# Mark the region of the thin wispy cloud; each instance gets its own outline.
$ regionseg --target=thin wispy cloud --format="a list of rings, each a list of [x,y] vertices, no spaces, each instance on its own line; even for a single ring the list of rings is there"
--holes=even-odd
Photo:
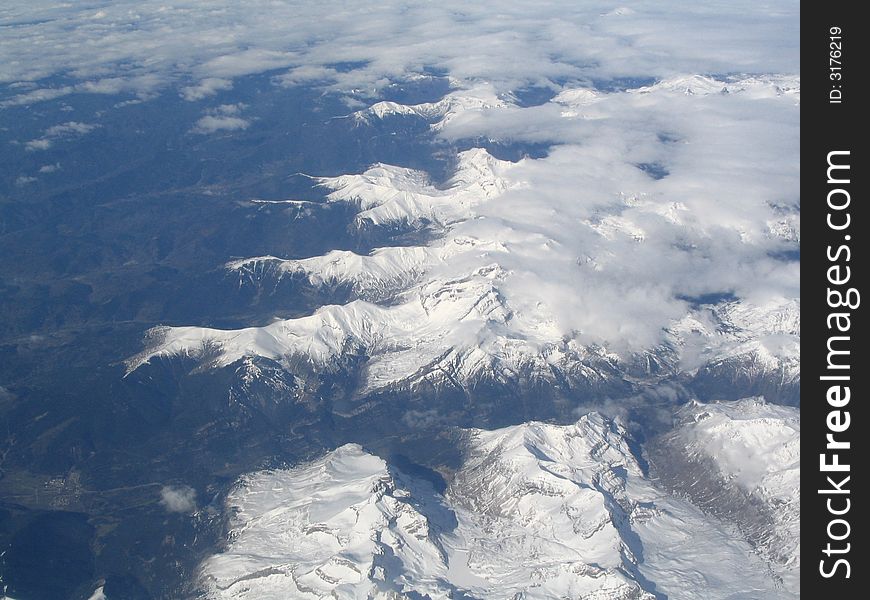
[[[24,143],[26,151],[33,151],[46,150],[54,145],[55,142],[62,140],[87,135],[101,126],[97,124],[70,121],[65,123],[55,125],[46,129],[41,137]]]

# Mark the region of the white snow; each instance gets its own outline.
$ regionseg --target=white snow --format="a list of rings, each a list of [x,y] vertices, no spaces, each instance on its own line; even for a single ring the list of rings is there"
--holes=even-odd
[[[728,360],[737,360],[752,368],[774,373],[784,381],[800,381],[800,300],[776,298],[756,307],[745,302],[726,302],[716,306],[701,307],[678,322],[670,331],[671,343],[680,349],[681,365],[685,371],[690,372],[703,365],[720,363]]]
[[[767,98],[787,95],[793,97],[799,103],[800,87],[800,77],[795,75],[772,75],[761,77],[742,77],[719,80],[709,76],[693,75],[684,75],[667,78],[650,86],[645,86],[631,92],[639,94],[648,94],[660,92],[685,94],[686,95],[701,95],[742,93],[755,98]]]
[[[294,260],[281,259],[273,256],[254,257],[231,262],[226,265],[226,269],[238,272],[240,286],[247,282],[256,283],[264,279],[270,279],[273,284],[288,276],[300,275],[315,287],[349,284],[358,297],[386,297],[413,284],[434,261],[436,250],[422,247],[386,247],[373,250],[369,255],[360,255],[351,251],[333,250],[326,255]]]
[[[275,600],[291,598],[379,598],[407,588],[445,598],[446,589],[441,581],[447,569],[443,551],[430,537],[428,519],[413,506],[407,490],[401,488],[391,476],[384,461],[363,451],[359,446],[347,445],[327,454],[324,458],[291,470],[255,473],[243,479],[228,500],[228,507],[234,514],[228,550],[205,561],[200,570],[212,598]]]
[[[772,519],[772,529],[768,538],[762,540],[760,552],[770,560],[773,568],[783,578],[787,589],[798,594],[800,574],[800,417],[798,408],[771,405],[758,398],[749,398],[737,402],[695,403],[684,407],[678,414],[679,423],[675,435],[676,443],[683,448],[690,459],[700,457],[711,461],[716,467],[722,480],[737,486],[766,507]]]
[[[360,211],[356,218],[358,225],[368,222],[374,225],[404,224],[411,227],[432,224],[443,227],[466,220],[473,215],[473,207],[493,199],[505,191],[512,183],[504,175],[514,167],[511,163],[497,160],[481,149],[471,149],[460,154],[457,171],[444,188],[434,187],[424,173],[383,164],[377,164],[361,175],[347,175],[320,179],[320,185],[333,190],[327,200],[340,202],[353,201],[359,203]]]
[[[107,600],[107,597],[104,592],[104,586],[99,586],[87,600]]]
[[[453,120],[457,115],[470,111],[480,112],[495,108],[502,108],[508,106],[508,102],[499,97],[495,90],[489,85],[481,84],[476,87],[452,92],[437,102],[408,105],[387,101],[378,102],[363,110],[355,112],[351,115],[357,122],[366,123],[392,116],[415,116],[431,122],[431,128],[436,131],[441,130]]]
[[[244,478],[227,501],[234,514],[227,549],[204,562],[201,574],[212,598],[386,598],[412,591],[435,598],[455,597],[457,589],[480,599],[545,598],[653,599],[655,592],[683,600],[791,598],[769,573],[765,561],[728,527],[685,501],[658,490],[639,466],[619,424],[592,412],[569,426],[530,423],[493,431],[470,430],[463,463],[455,474],[444,497],[438,498],[428,484],[397,476],[382,460],[353,445],[344,446],[315,461],[289,470],[259,472]],[[779,438],[780,428],[759,423],[754,434],[769,443]],[[456,521],[444,517],[445,508],[454,514]]]

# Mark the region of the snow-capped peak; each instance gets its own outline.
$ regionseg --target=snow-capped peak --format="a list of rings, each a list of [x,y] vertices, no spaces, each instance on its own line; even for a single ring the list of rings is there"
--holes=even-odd
[[[502,193],[511,185],[506,177],[513,165],[509,162],[497,160],[482,149],[472,149],[459,154],[457,171],[444,188],[435,187],[422,172],[381,164],[377,165],[358,175],[344,175],[332,178],[320,178],[320,185],[333,191],[326,198],[332,202],[357,202],[360,208],[355,222],[360,225],[367,224],[377,226],[403,224],[410,227],[419,228],[429,224],[444,227],[472,217],[474,206],[492,199]]]
[[[296,598],[382,598],[401,597],[401,592],[408,589],[447,598],[450,587],[440,583],[447,570],[443,551],[431,534],[427,517],[421,513],[410,492],[396,482],[384,461],[365,452],[358,445],[346,445],[309,464],[291,470],[259,472],[245,477],[226,502],[234,514],[228,550],[206,561],[201,568],[201,579],[210,597],[261,600]]]
[[[375,120],[379,120],[392,116],[415,116],[430,122],[433,130],[437,131],[442,129],[458,115],[470,111],[480,111],[507,106],[507,102],[499,97],[498,93],[489,85],[481,85],[473,88],[454,91],[436,102],[407,105],[389,101],[380,101],[365,109],[355,112],[351,116],[358,123],[371,123]]]

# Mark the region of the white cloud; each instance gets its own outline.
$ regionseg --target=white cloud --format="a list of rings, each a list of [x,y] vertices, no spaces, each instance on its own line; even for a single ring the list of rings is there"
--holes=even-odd
[[[46,174],[52,173],[57,171],[61,169],[60,163],[55,163],[53,164],[44,165],[39,169],[39,173]]]
[[[338,71],[332,68],[319,65],[301,65],[293,68],[275,78],[276,82],[287,87],[306,84],[315,83],[333,82],[338,75]]]
[[[246,129],[250,125],[249,121],[238,116],[247,105],[240,103],[236,104],[225,104],[209,110],[207,115],[201,118],[197,121],[193,130],[194,133],[207,134],[213,133],[219,131],[229,131]]]
[[[86,79],[74,85],[65,85],[56,87],[38,88],[10,97],[0,103],[0,108],[28,105],[51,100],[77,93],[82,93],[112,95],[124,93],[133,93],[140,99],[148,99],[154,96],[155,91],[166,84],[165,80],[156,73],[137,76],[117,77],[109,77],[92,80]]]
[[[201,118],[197,121],[194,129],[195,133],[208,134],[220,131],[228,131],[245,129],[249,126],[249,122],[244,119],[236,117],[216,116],[209,115]]]
[[[196,508],[196,493],[194,489],[188,486],[165,486],[160,490],[161,498],[160,502],[168,512],[185,513],[193,512]]]
[[[291,69],[285,83],[329,79],[336,89],[371,89],[431,66],[463,82],[488,80],[500,90],[547,79],[630,76],[666,77],[677,73],[796,72],[799,67],[799,3],[781,0],[763,5],[746,0],[718,4],[685,2],[633,3],[614,12],[611,2],[502,3],[491,0],[470,4],[457,0],[410,4],[396,0],[350,5],[336,0],[314,3],[267,0],[246,2],[181,0],[170,5],[158,0],[121,0],[101,7],[99,20],[89,4],[60,3],[34,8],[31,2],[11,0],[0,11],[8,25],[0,41],[0,82],[36,81],[62,73],[78,82],[57,87],[44,87],[14,96],[8,103],[29,103],[78,91],[112,94],[113,90],[147,94],[178,81],[201,81],[186,87],[193,96],[213,90],[213,82],[281,68]],[[339,63],[361,63],[361,68],[337,69]]]
[[[22,93],[0,103],[0,107],[24,105],[51,100],[73,93],[74,89],[72,86],[62,86],[57,88],[42,88]]]
[[[72,121],[52,126],[45,130],[44,137],[50,138],[77,135],[84,135],[91,132],[99,126],[97,125]]]
[[[230,90],[233,86],[232,81],[224,78],[209,77],[200,81],[195,85],[182,88],[180,93],[183,98],[188,101],[197,101],[216,94],[220,91]]]
[[[46,129],[41,138],[31,140],[25,143],[25,150],[32,151],[46,150],[54,145],[55,141],[89,134],[101,125],[71,121],[64,123],[52,126]]]
[[[264,48],[252,48],[241,51],[224,54],[208,60],[197,68],[196,71],[218,77],[231,78],[262,72],[292,65],[296,59],[296,54]]]
[[[28,151],[34,151],[45,150],[49,148],[53,145],[52,141],[48,139],[41,138],[39,139],[32,140],[25,143],[25,149]]]
[[[37,181],[38,179],[35,177],[22,175],[16,178],[15,182],[16,186],[21,187]]]
[[[222,104],[211,110],[216,114],[225,115],[225,116],[234,115],[238,115],[248,106],[243,103],[236,103],[234,104]]]

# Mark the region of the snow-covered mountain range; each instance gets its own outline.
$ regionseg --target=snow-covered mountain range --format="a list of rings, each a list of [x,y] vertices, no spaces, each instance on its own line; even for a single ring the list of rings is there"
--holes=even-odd
[[[305,209],[341,204],[355,211],[346,231],[352,239],[388,241],[361,251],[340,248],[310,257],[252,256],[230,260],[223,269],[236,286],[263,294],[288,286],[343,300],[324,304],[307,315],[240,329],[177,326],[152,328],[143,351],[128,361],[128,374],[175,360],[197,372],[231,370],[235,381],[229,397],[240,405],[259,389],[272,401],[324,411],[353,427],[402,427],[409,431],[462,427],[461,464],[442,471],[448,483],[442,490],[356,444],[343,445],[318,459],[286,469],[257,472],[243,478],[226,501],[233,515],[226,549],[201,565],[201,586],[213,598],[568,598],[633,599],[790,598],[799,592],[799,419],[796,409],[756,400],[677,407],[674,428],[648,424],[643,449],[619,416],[619,400],[663,384],[691,397],[730,399],[758,395],[783,404],[798,404],[800,378],[799,238],[799,212],[792,174],[756,148],[737,153],[748,122],[799,109],[799,79],[781,76],[730,78],[688,76],[623,89],[563,88],[542,104],[526,107],[485,87],[458,89],[436,103],[406,106],[384,101],[352,115],[352,127],[374,127],[385,118],[423,119],[437,140],[482,139],[493,129],[533,142],[539,134],[527,123],[564,121],[565,145],[554,144],[545,157],[505,161],[480,146],[456,153],[452,174],[442,182],[411,168],[379,163],[361,173],[315,178],[326,199]],[[337,377],[352,388],[332,404],[322,403],[313,381]],[[482,425],[514,423],[491,431],[466,427],[482,416]],[[609,408],[563,425],[598,404]],[[521,422],[538,414],[563,424]],[[787,142],[765,137],[765,153]],[[632,114],[636,130],[615,121]],[[739,169],[747,178],[736,187],[731,180]]]
[[[680,450],[689,462],[703,456],[726,480],[723,490],[744,490],[788,515],[775,523],[758,524],[750,536],[735,535],[730,524],[712,515],[732,508],[728,494],[706,499],[705,512],[689,501],[697,486],[695,480],[674,481],[673,493],[666,493],[654,483],[620,423],[591,412],[572,425],[560,426],[534,422],[492,431],[469,430],[464,433],[463,462],[449,477],[449,484],[442,494],[427,481],[407,474],[355,444],[345,445],[316,460],[290,469],[259,472],[244,477],[226,501],[233,515],[227,549],[202,563],[200,584],[211,598],[568,598],[641,599],[792,598],[797,591],[797,579],[779,576],[795,572],[800,550],[794,545],[758,544],[763,531],[769,540],[793,539],[797,515],[795,487],[799,461],[795,430],[800,421],[796,410],[748,400],[736,404],[695,405],[685,411],[684,420],[665,443],[672,444],[676,438],[694,441]],[[775,461],[756,460],[767,447],[777,448]]]
[[[258,0],[62,2],[13,1],[0,4],[0,257],[0,415],[8,425],[0,456],[0,598],[117,600],[130,599],[776,600],[800,597],[800,14],[798,2],[575,2]]]
[[[360,393],[420,385],[469,387],[480,381],[540,377],[582,387],[617,373],[646,376],[684,376],[741,381],[745,392],[790,395],[799,382],[799,298],[788,295],[797,281],[793,266],[780,264],[771,254],[793,242],[799,225],[797,213],[752,198],[752,220],[741,201],[710,216],[702,191],[673,193],[638,167],[600,189],[547,189],[539,179],[542,160],[503,161],[478,148],[459,153],[453,175],[444,183],[433,183],[425,173],[380,163],[360,174],[319,179],[329,202],[355,205],[354,230],[414,231],[429,237],[425,244],[378,247],[363,255],[345,249],[298,260],[266,256],[234,260],[226,265],[242,285],[269,289],[285,279],[316,288],[349,287],[352,298],[347,304],[325,306],[308,316],[241,330],[177,327],[153,329],[147,349],[128,363],[131,371],[157,357],[178,355],[206,358],[212,367],[228,366],[246,357],[261,357],[279,364],[304,360],[322,367],[337,360],[349,346],[367,355]],[[557,107],[567,122],[609,118],[605,106],[678,94],[708,110],[720,102],[792,102],[799,94],[799,79],[758,77],[724,81],[695,76],[663,81],[651,86],[606,94],[586,89],[565,89],[544,107]],[[457,92],[431,108],[375,105],[359,114],[371,119],[389,114],[422,116],[449,130],[448,116],[460,121],[491,110],[520,110],[497,98],[473,103]],[[751,281],[763,282],[768,290],[749,291]],[[657,144],[667,150],[672,141]]]

